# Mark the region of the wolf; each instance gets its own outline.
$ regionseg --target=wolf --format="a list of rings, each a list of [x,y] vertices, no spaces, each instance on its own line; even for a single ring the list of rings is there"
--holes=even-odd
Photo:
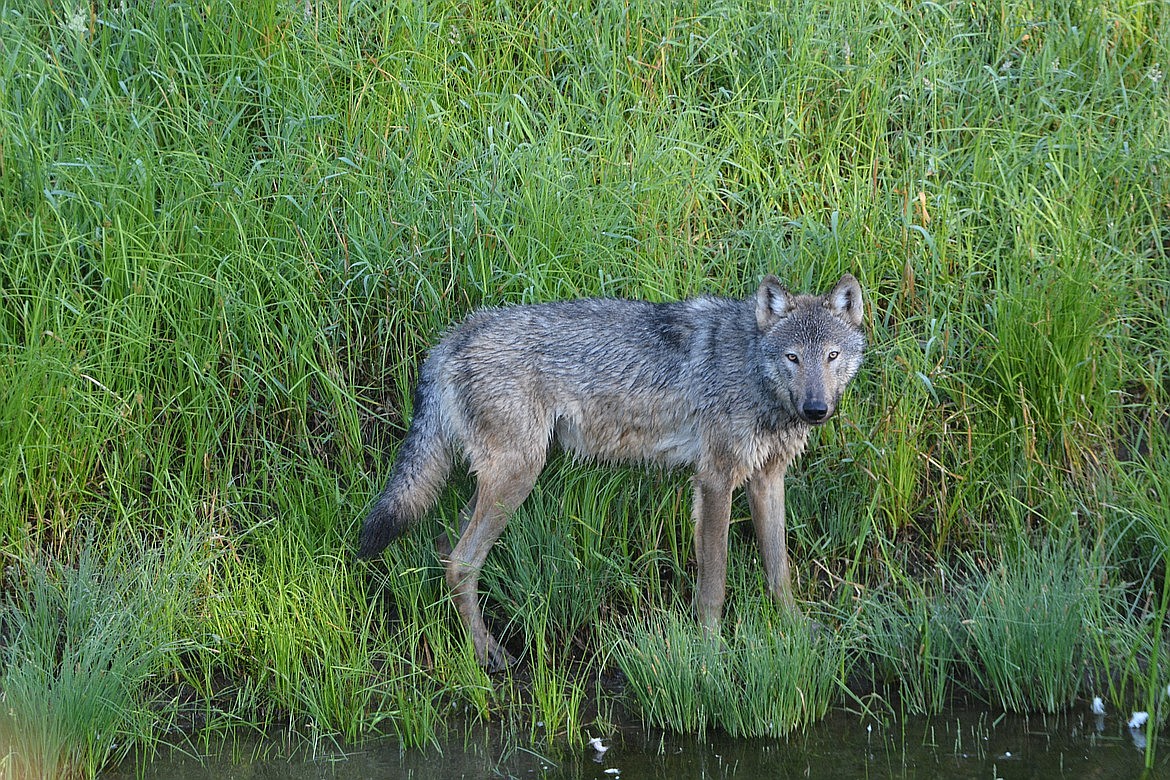
[[[858,281],[848,272],[824,295],[792,294],[774,275],[765,276],[754,295],[744,299],[705,296],[668,303],[594,298],[475,311],[437,343],[421,366],[414,395],[414,415],[385,487],[363,522],[358,557],[373,558],[435,504],[457,455],[465,459],[477,482],[471,498],[461,513],[458,543],[444,551],[445,578],[481,666],[494,672],[515,662],[485,625],[477,595],[480,570],[509,518],[531,492],[554,443],[576,456],[611,462],[633,462],[692,470],[694,540],[697,562],[695,607],[700,624],[716,632],[724,603],[732,492],[745,486],[771,598],[795,609],[786,544],[784,478],[787,467],[803,452],[811,429],[828,421],[862,362],[866,345],[862,292]]]

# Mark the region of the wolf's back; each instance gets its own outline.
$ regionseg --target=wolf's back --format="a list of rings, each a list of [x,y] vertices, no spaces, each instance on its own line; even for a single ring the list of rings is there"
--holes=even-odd
[[[451,450],[442,426],[437,383],[430,365],[425,363],[415,390],[414,415],[408,433],[399,450],[387,485],[365,519],[362,527],[358,558],[368,558],[375,556],[433,506],[448,476],[451,464]]]

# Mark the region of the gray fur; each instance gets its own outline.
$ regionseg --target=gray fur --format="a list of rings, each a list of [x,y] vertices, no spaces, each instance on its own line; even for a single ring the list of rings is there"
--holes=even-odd
[[[698,569],[696,608],[703,625],[716,628],[724,598],[730,504],[733,491],[745,484],[771,594],[783,604],[793,604],[785,537],[783,482],[786,467],[804,450],[809,430],[834,414],[845,387],[860,367],[865,347],[862,294],[856,279],[847,274],[824,296],[793,295],[773,276],[766,277],[753,297],[743,300],[705,296],[675,303],[590,299],[475,311],[433,349],[420,370],[413,419],[386,488],[363,523],[359,557],[372,557],[433,506],[456,454],[463,455],[477,479],[476,492],[462,513],[461,537],[446,559],[446,577],[481,664],[492,670],[512,661],[485,626],[477,602],[479,570],[510,515],[529,494],[554,442],[578,456],[614,462],[635,462],[693,469],[695,538]]]

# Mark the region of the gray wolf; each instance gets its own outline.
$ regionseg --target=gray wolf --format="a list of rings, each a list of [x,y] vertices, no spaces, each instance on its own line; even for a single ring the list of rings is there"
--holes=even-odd
[[[693,516],[697,564],[696,613],[702,625],[716,631],[724,602],[732,492],[745,485],[771,598],[794,608],[786,543],[784,503],[784,472],[805,447],[810,429],[828,421],[862,362],[865,345],[862,292],[856,278],[846,273],[826,295],[792,295],[774,275],[765,277],[754,295],[745,300],[706,296],[670,303],[606,299],[586,299],[476,311],[444,337],[423,362],[415,390],[413,418],[385,488],[363,522],[358,557],[371,558],[434,505],[456,456],[463,456],[476,478],[475,492],[460,514],[460,539],[444,557],[446,579],[481,666],[494,671],[514,661],[485,625],[476,595],[481,567],[509,518],[530,493],[554,442],[575,455],[612,462],[629,461],[693,469]]]

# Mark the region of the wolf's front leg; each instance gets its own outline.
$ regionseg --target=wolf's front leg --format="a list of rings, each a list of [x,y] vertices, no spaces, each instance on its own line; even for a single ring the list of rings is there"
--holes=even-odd
[[[786,542],[785,497],[784,479],[787,463],[774,461],[753,475],[748,482],[747,491],[754,528],[761,551],[769,593],[776,602],[786,607],[795,608]]]
[[[705,628],[713,631],[717,630],[724,602],[728,552],[728,537],[732,490],[725,480],[705,475],[696,475],[693,480],[694,486],[693,515],[695,526],[695,544],[698,574],[695,600],[698,619]]]

